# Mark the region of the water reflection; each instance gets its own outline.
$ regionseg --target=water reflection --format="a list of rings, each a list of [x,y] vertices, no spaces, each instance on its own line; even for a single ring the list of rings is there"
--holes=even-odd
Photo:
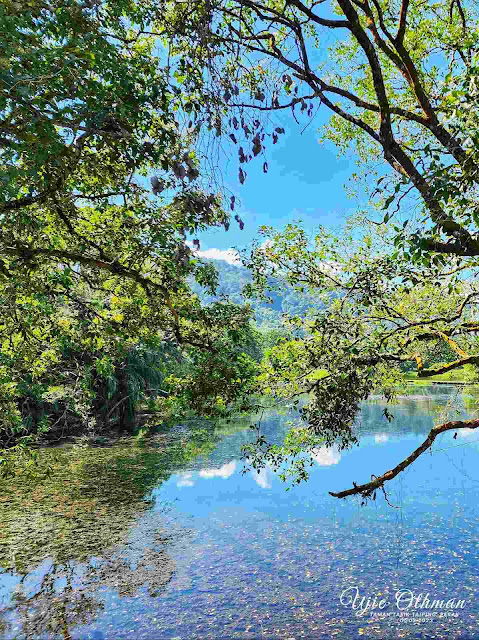
[[[218,469],[212,468],[201,469],[199,472],[199,476],[203,478],[212,478],[217,477],[224,478],[228,478],[235,472],[237,464],[234,460],[233,461],[226,463],[219,468]]]
[[[340,490],[389,469],[413,450],[442,415],[457,415],[471,410],[473,394],[460,395],[454,387],[422,388],[417,398],[405,392],[391,410],[396,419],[391,423],[385,418],[382,398],[374,398],[364,408],[358,424],[363,444],[348,451],[317,448],[309,482],[288,492],[270,468],[251,474],[242,475],[241,446],[253,437],[247,423],[237,422],[218,430],[198,429],[192,435],[180,429],[143,447],[131,440],[105,449],[78,450],[74,456],[58,453],[53,475],[35,483],[21,479],[4,487],[0,500],[2,566],[0,594],[4,605],[1,632],[7,638],[59,637],[64,638],[226,638],[341,638],[370,637],[479,638],[478,609],[475,597],[479,587],[478,508],[477,436],[469,430],[439,437],[432,450],[390,484],[389,499],[398,508],[390,508],[381,497],[362,509],[357,500],[339,501],[328,496],[328,490]],[[343,589],[356,586],[364,595],[381,595],[392,603],[398,587],[440,598],[464,598],[467,606],[455,618],[430,617],[419,622],[392,616],[380,619],[371,614],[359,617],[339,600]],[[290,417],[270,413],[261,427],[269,439],[282,440]]]
[[[263,489],[272,489],[272,478],[273,472],[269,467],[265,467],[257,472],[252,472],[253,478],[257,485]]]
[[[313,460],[320,466],[328,466],[338,464],[341,459],[341,454],[337,447],[330,447],[332,448],[322,447],[316,450],[312,455]]]
[[[130,439],[118,442],[114,446],[89,448],[68,446],[44,451],[39,474],[2,481],[0,500],[0,560],[3,571],[0,575],[0,596],[4,604],[0,609],[0,632],[9,637],[42,637],[49,635],[71,638],[75,626],[91,622],[106,606],[98,592],[113,588],[121,598],[134,596],[144,585],[150,597],[157,597],[173,575],[174,563],[166,551],[173,532],[165,531],[160,511],[156,510],[156,518],[151,518],[151,491],[192,458],[211,451],[221,434],[213,430],[193,429],[187,440],[177,436],[159,436],[146,444]],[[177,529],[174,533],[176,539],[185,532]],[[138,526],[142,518],[148,523]]]

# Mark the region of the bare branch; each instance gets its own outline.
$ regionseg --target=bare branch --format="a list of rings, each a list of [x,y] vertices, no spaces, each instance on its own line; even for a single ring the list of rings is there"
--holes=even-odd
[[[396,37],[396,41],[403,42],[406,27],[407,13],[409,5],[409,0],[402,0],[399,21],[399,26],[398,31]]]
[[[374,476],[371,482],[360,485],[354,485],[353,488],[339,492],[329,492],[332,497],[343,498],[354,495],[361,495],[364,497],[370,497],[378,489],[382,488],[385,482],[392,480],[401,472],[413,463],[419,456],[430,448],[437,436],[444,432],[463,428],[474,429],[479,428],[479,419],[472,419],[470,420],[449,422],[436,426],[432,429],[424,442],[406,458],[393,469],[386,472],[378,477]]]

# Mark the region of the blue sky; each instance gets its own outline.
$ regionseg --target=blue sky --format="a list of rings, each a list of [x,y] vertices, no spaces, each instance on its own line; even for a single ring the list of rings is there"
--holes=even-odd
[[[299,126],[289,114],[283,114],[279,124],[287,130],[276,145],[268,144],[265,156],[261,154],[245,166],[247,177],[243,186],[238,181],[238,163],[235,154],[228,160],[223,157],[222,168],[225,186],[240,200],[234,213],[239,213],[245,224],[242,232],[233,219],[228,233],[221,229],[215,229],[199,235],[202,250],[240,248],[248,246],[257,234],[260,225],[269,225],[279,228],[294,220],[302,220],[304,227],[312,230],[318,226],[336,227],[345,221],[346,216],[354,211],[359,203],[347,197],[344,185],[355,169],[352,157],[339,157],[332,143],[320,144],[318,128],[330,114],[324,112],[318,114],[302,134],[306,119],[301,117]],[[262,173],[262,165],[265,159],[270,167],[267,174]],[[231,150],[236,154],[235,147]]]

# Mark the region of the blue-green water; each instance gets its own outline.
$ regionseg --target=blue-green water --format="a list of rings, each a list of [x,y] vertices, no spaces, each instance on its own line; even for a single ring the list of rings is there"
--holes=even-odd
[[[36,484],[26,499],[19,487],[14,497],[3,494],[3,551],[0,596],[0,634],[7,638],[212,638],[479,638],[479,509],[477,495],[479,483],[478,432],[443,433],[431,449],[388,486],[389,506],[382,495],[362,508],[358,499],[338,501],[327,492],[344,489],[393,467],[423,441],[431,426],[444,418],[444,407],[450,403],[448,417],[465,410],[468,399],[451,386],[420,388],[419,395],[404,397],[390,410],[396,418],[389,424],[382,414],[384,407],[380,397],[365,405],[358,426],[362,444],[352,450],[318,449],[308,482],[289,491],[268,467],[260,473],[242,475],[241,446],[252,438],[252,431],[237,425],[217,434],[197,434],[198,449],[186,452],[187,435],[181,429],[163,439],[161,447],[139,446],[126,442],[114,452],[77,450],[78,465]],[[281,438],[289,418],[270,414],[261,427],[270,438]],[[351,595],[363,596],[385,601],[383,608],[364,611],[351,606]],[[450,601],[448,608],[428,608],[428,600]],[[403,592],[398,606],[395,594]]]

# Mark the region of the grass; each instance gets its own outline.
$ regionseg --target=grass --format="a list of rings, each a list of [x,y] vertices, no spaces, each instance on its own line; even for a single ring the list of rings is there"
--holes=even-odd
[[[455,369],[442,374],[425,378],[418,378],[417,372],[409,372],[404,374],[404,379],[407,380],[412,381],[417,384],[427,384],[431,382],[469,383],[472,384],[477,382],[477,373],[474,367],[471,371],[471,367],[460,367],[462,368]]]

